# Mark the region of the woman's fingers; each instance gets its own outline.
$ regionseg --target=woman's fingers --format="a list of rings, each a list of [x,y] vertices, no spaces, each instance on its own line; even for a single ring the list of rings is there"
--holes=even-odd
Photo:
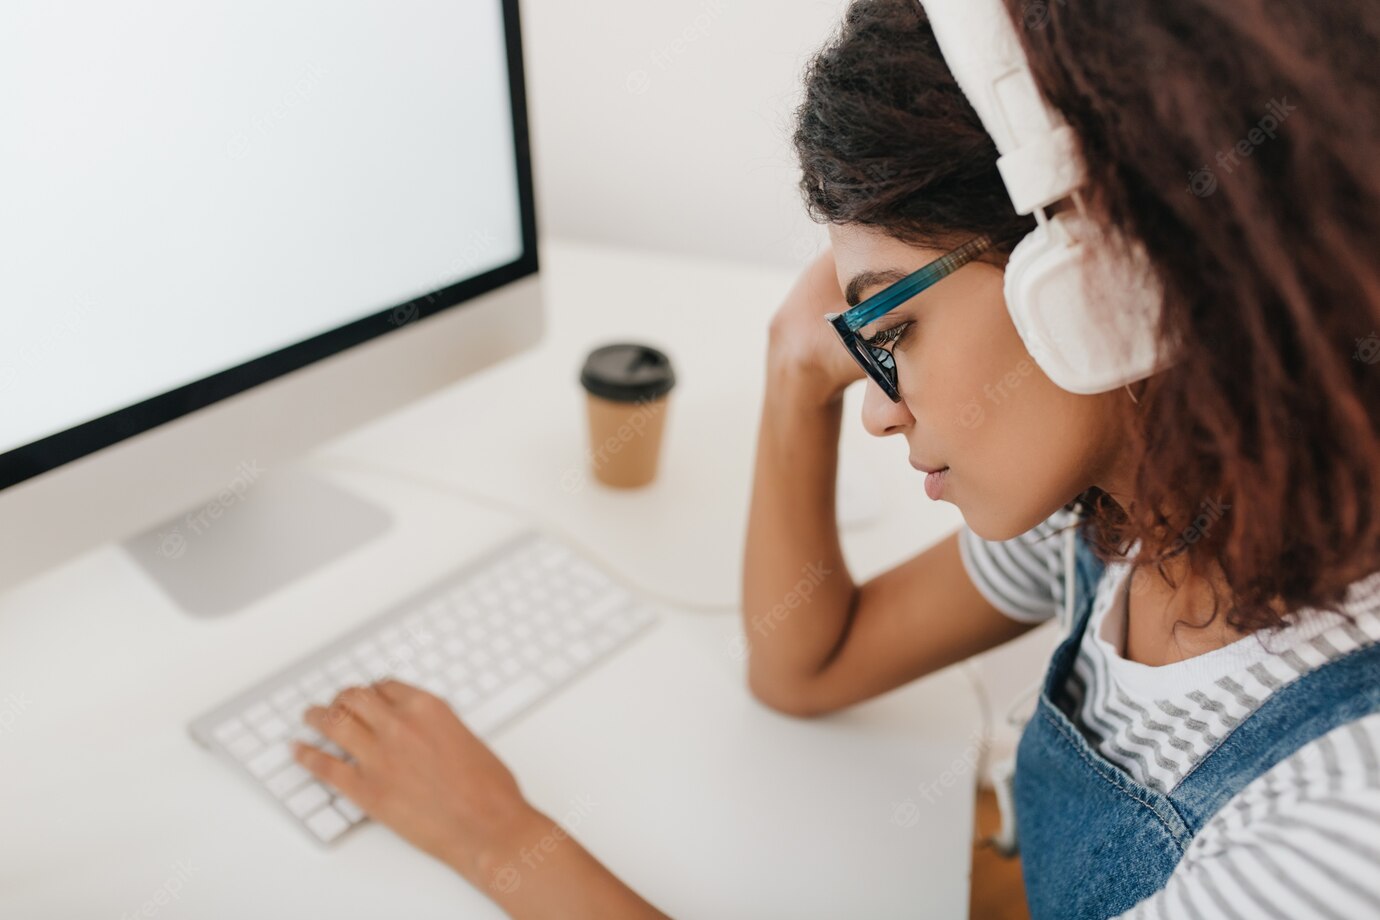
[[[386,678],[376,682],[372,685],[386,702],[395,707],[403,707],[416,702],[425,693],[421,689],[390,678]]]
[[[367,704],[363,704],[353,692],[360,688],[347,688],[334,699],[328,708],[313,706],[307,709],[303,717],[305,723],[342,748],[357,760],[366,760],[371,756],[375,734],[360,710],[369,711]],[[385,705],[379,700],[379,705]]]
[[[294,758],[300,765],[321,780],[358,804],[362,788],[357,768],[324,751],[303,742],[298,742],[293,745]]]
[[[347,687],[339,692],[332,703],[332,708],[339,707],[347,710],[373,732],[379,733],[393,716],[390,705],[381,696],[373,685]]]

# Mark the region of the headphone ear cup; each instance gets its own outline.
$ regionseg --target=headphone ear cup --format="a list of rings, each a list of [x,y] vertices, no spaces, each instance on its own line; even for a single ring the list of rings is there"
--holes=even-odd
[[[1052,382],[1070,392],[1081,394],[1102,393],[1145,378],[1166,366],[1171,350],[1157,348],[1161,295],[1147,264],[1141,259],[1129,265],[1101,255],[1111,251],[1094,222],[1074,211],[1053,215],[1018,244],[1012,252],[1005,274],[1004,288],[1009,314],[1031,357]]]
[[[1016,244],[1009,258],[1004,275],[1004,294],[1009,314],[1027,350],[1038,365],[1048,374],[1046,367],[1048,348],[1042,338],[1034,331],[1040,324],[1030,315],[1038,310],[1035,296],[1028,291],[1027,279],[1039,273],[1044,255],[1050,244],[1048,224],[1042,223]]]
[[[1007,267],[1004,286],[1008,308],[1017,331],[1035,363],[1060,387],[1073,392],[1084,392],[1084,365],[1069,361],[1078,346],[1079,330],[1085,321],[1084,288],[1078,249],[1069,245],[1062,228],[1055,223],[1057,216],[1037,227],[1014,248]]]

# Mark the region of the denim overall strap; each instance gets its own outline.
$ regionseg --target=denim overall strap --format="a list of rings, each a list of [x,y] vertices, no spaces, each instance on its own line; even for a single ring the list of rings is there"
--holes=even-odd
[[[1335,729],[1380,710],[1380,643],[1372,643],[1319,667],[1276,691],[1246,719],[1237,724],[1176,788],[1170,796],[1195,835],[1238,791],[1300,748]]]
[[[1140,784],[1094,749],[1059,705],[1092,610],[1097,579],[1083,577],[1100,571],[1080,535],[1076,542],[1079,574],[1073,628],[1053,656],[1036,712],[1027,725],[1018,749],[1014,790],[1025,883],[1032,918],[1103,918],[1120,914],[1164,887],[1189,843],[1219,809],[1250,782],[1305,745],[1340,726],[1380,710],[1380,643],[1373,643],[1311,671],[1275,692],[1251,714],[1235,725],[1168,796]]]
[[[1080,535],[1075,538],[1076,586],[1073,627],[1052,658],[1036,710],[1025,729],[1018,748],[1014,790],[1018,832],[1028,904],[1033,918],[1103,918],[1123,912],[1160,888],[1178,862],[1192,833],[1166,797],[1137,783],[1093,749],[1055,701],[1062,697],[1095,601],[1096,587],[1104,568]]]

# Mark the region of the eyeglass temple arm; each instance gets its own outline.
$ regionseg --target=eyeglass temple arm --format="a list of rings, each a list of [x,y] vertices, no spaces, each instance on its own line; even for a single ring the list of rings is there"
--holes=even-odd
[[[905,279],[844,312],[841,316],[849,329],[855,331],[869,324],[954,271],[991,245],[988,237],[978,237],[931,263]]]

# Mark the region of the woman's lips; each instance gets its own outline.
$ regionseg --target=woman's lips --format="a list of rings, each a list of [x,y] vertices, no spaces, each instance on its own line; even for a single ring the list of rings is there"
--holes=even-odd
[[[926,473],[925,488],[927,496],[933,500],[938,500],[942,493],[943,487],[948,475],[949,467],[945,466],[941,467],[930,466],[919,463],[912,458],[910,462],[915,469]]]

